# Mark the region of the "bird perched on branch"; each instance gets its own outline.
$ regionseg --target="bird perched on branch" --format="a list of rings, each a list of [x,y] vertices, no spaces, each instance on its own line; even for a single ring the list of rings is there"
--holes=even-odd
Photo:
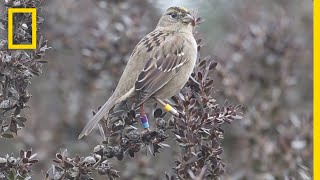
[[[169,111],[174,114],[178,113],[170,105],[163,103],[163,100],[171,97],[179,92],[187,82],[192,72],[196,62],[197,54],[197,44],[193,35],[193,30],[195,19],[187,9],[180,7],[169,7],[160,19],[155,29],[147,35],[138,43],[133,51],[114,92],[108,100],[87,124],[79,135],[79,138],[88,135],[99,121],[105,116],[107,116],[111,108],[122,102],[130,99],[134,101],[137,107],[140,107],[141,114],[144,114],[143,107],[143,103],[147,100],[154,99],[164,105],[165,110]]]

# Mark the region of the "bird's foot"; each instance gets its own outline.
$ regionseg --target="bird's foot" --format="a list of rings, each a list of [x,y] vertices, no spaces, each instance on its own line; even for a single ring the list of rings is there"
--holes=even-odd
[[[143,129],[142,134],[146,134],[146,133],[150,132],[150,129],[148,128],[144,128],[144,131]]]

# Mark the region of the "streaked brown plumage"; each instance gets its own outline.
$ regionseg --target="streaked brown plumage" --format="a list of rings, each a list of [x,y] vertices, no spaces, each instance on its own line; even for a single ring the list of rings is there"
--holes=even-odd
[[[119,103],[128,99],[134,99],[137,106],[141,105],[148,99],[153,98],[166,99],[178,93],[187,81],[193,70],[196,61],[197,53],[197,45],[192,33],[194,19],[186,9],[178,7],[171,7],[162,15],[156,28],[142,39],[136,46],[132,53],[124,71],[113,94],[92,119],[87,124],[79,136],[79,138],[89,134],[97,123],[106,115],[107,115],[112,107]]]

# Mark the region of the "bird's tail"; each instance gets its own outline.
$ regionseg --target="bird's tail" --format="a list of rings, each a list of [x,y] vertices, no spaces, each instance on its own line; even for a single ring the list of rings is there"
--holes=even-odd
[[[98,111],[94,116],[86,125],[80,134],[78,138],[80,139],[84,136],[87,136],[93,129],[96,125],[104,116],[108,114],[110,110],[116,103],[115,99],[112,95],[108,100]]]

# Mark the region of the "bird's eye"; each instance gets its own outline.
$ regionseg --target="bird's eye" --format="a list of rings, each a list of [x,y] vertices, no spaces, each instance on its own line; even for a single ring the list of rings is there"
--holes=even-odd
[[[176,18],[177,16],[177,14],[175,13],[173,13],[169,16],[172,18]]]

